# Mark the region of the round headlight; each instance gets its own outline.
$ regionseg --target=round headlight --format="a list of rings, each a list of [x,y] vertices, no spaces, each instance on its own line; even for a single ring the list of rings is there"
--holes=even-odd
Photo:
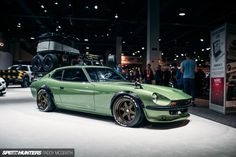
[[[157,93],[153,93],[152,95],[152,99],[154,103],[158,103],[157,102],[159,98],[158,94]]]

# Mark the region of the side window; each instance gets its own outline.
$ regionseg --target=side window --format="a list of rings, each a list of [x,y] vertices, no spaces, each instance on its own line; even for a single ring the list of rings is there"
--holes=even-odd
[[[87,82],[87,79],[82,69],[77,68],[73,68],[71,69],[65,69],[65,71],[63,77],[63,81],[67,81],[78,82]]]
[[[17,69],[19,70],[28,71],[28,70],[27,66],[21,66]]]
[[[57,70],[57,71],[53,73],[52,78],[57,80],[61,80],[62,78],[62,76],[63,70]]]
[[[98,81],[98,77],[96,71],[96,69],[94,68],[86,68],[87,73],[88,71],[89,76],[92,81]]]

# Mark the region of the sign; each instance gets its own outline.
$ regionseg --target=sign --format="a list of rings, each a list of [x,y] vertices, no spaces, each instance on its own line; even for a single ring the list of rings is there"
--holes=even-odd
[[[224,104],[225,106],[224,100],[225,100],[224,96],[225,68],[225,40],[226,30],[225,26],[223,26],[211,32],[211,61],[210,78],[211,76],[210,82],[211,80],[210,87],[210,108],[219,112],[224,113]]]
[[[121,56],[121,63],[122,65],[133,64],[142,64],[141,58],[137,57],[127,56]]]
[[[232,112],[236,112],[236,26],[226,24],[211,32],[211,64],[210,75],[211,79],[210,88],[210,106],[209,104],[210,109],[226,114]]]

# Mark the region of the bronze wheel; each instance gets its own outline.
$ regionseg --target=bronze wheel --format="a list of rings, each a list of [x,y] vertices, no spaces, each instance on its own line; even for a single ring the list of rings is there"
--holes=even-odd
[[[113,106],[113,115],[116,121],[119,125],[132,127],[135,126],[136,126],[142,122],[143,116],[141,109],[139,105],[135,99],[129,96],[126,95],[121,97],[116,100]]]
[[[53,104],[51,96],[45,89],[40,89],[42,90],[39,90],[37,97],[37,105],[40,111],[45,111],[43,112],[51,111],[55,108],[54,104]]]

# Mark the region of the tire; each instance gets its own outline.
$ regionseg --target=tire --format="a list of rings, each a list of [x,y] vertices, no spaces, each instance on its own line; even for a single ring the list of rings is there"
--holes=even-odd
[[[23,82],[21,83],[21,87],[24,88],[29,86],[29,77],[28,76],[24,76],[23,78]]]
[[[37,106],[39,110],[45,112],[49,112],[55,110],[56,107],[53,101],[53,98],[51,94],[46,91],[48,90],[42,89],[41,88],[37,94]]]
[[[32,69],[34,72],[38,72],[42,70],[43,62],[43,56],[42,56],[38,54],[39,55],[34,56],[32,59]]]
[[[140,106],[142,105],[134,98],[128,95],[124,95],[116,99],[113,105],[112,110],[113,116],[116,122],[120,125],[126,127],[135,127],[140,126],[143,121],[144,117],[143,111],[142,110]]]
[[[43,68],[46,72],[50,72],[51,71],[57,67],[58,67],[58,60],[56,56],[57,55],[52,54],[48,54],[44,57],[43,64]]]

